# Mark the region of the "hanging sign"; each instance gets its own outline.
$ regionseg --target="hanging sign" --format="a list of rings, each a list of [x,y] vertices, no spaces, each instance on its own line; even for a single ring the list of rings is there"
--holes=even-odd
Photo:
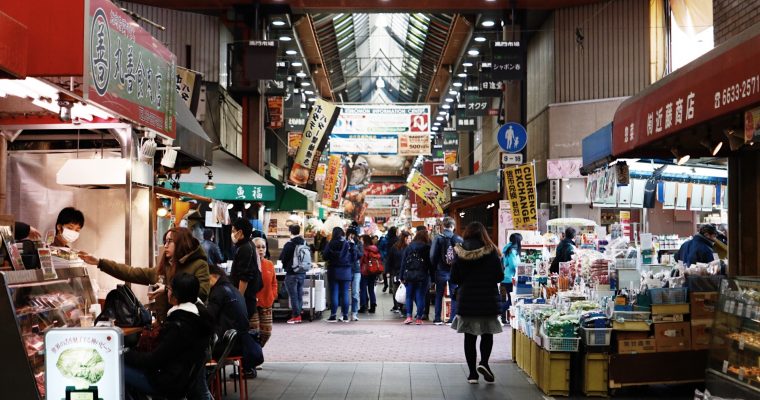
[[[527,141],[527,133],[524,127],[521,124],[510,122],[502,126],[498,131],[497,136],[497,140],[502,150],[508,153],[519,153],[525,148]]]
[[[426,133],[422,134],[403,134],[398,136],[398,156],[406,156],[429,155],[431,154],[431,142],[430,135]]]
[[[459,145],[459,138],[458,133],[454,132],[444,132],[443,138],[444,165],[452,165],[456,164],[457,160],[458,151]]]
[[[465,116],[485,116],[489,115],[491,99],[489,98],[484,98],[474,94],[467,94],[464,96],[465,110]]]
[[[376,155],[396,155],[398,151],[398,136],[395,134],[345,134],[331,133],[329,142],[330,154],[340,154],[353,155],[357,154]]]
[[[365,191],[367,195],[383,195],[388,194],[397,190],[404,186],[402,183],[371,183],[366,187]]]
[[[200,73],[184,68],[177,66],[176,69],[176,89],[182,99],[194,115],[197,111],[198,103],[200,95],[200,89],[202,80],[202,76]]]
[[[335,155],[330,155],[325,176],[321,202],[323,206],[330,208],[338,208],[341,203],[341,193],[342,181],[344,178],[344,174],[341,156]]]
[[[445,204],[445,197],[443,190],[426,177],[417,171],[415,171],[407,186],[426,203],[432,206],[439,214],[443,213],[442,204]]]
[[[401,203],[401,195],[368,195],[364,197],[368,208],[378,209],[395,208],[400,207]]]
[[[175,103],[176,58],[165,46],[137,24],[117,6],[106,0],[89,0],[86,12],[84,35],[84,86],[83,95],[85,99],[106,106],[109,110],[171,138],[176,138]]]
[[[521,41],[509,41],[507,42],[491,42],[492,49],[491,76],[493,79],[504,80],[524,80],[526,75],[525,60],[525,54]]]
[[[284,125],[284,101],[283,97],[279,96],[267,97],[267,104],[269,116],[268,127],[272,129],[281,129]]]
[[[491,71],[481,71],[479,74],[478,89],[478,93],[481,98],[492,97],[499,97],[503,95],[504,86],[503,81],[493,78]]]
[[[466,132],[478,130],[478,118],[474,116],[469,116],[465,115],[466,111],[462,110],[462,112],[458,111],[455,120],[455,129],[458,131],[466,131]]]
[[[510,202],[513,218],[514,228],[520,230],[537,230],[537,217],[536,194],[534,164],[526,164],[521,166],[506,168],[504,171],[507,196]]]
[[[333,129],[333,133],[338,134],[387,134],[394,133],[398,134],[413,133],[429,133],[431,128],[430,121],[430,105],[401,106],[379,105],[346,105],[341,107],[341,112]]]
[[[266,80],[264,84],[264,94],[267,96],[285,96],[288,85],[287,83],[288,79],[289,62],[285,61],[278,61],[276,64],[276,79],[272,80]]]
[[[318,162],[327,137],[340,113],[340,109],[333,104],[318,98],[313,105],[309,114],[303,134],[303,139],[299,147],[294,160],[288,180],[292,184],[297,185],[309,185],[313,184]]]

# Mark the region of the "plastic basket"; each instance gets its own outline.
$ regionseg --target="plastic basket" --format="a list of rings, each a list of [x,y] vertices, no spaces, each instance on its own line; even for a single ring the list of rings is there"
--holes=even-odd
[[[581,328],[581,338],[586,346],[609,346],[611,341],[611,336],[612,328]]]
[[[543,348],[551,352],[577,352],[579,347],[580,338],[569,338],[549,337],[542,333]]]
[[[649,290],[652,301],[652,304],[671,304],[688,303],[687,288],[657,288]]]

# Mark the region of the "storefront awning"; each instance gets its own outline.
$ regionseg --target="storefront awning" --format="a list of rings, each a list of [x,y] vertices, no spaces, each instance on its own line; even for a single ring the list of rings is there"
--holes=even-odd
[[[612,123],[610,123],[582,139],[582,154],[583,166],[580,173],[587,174],[599,167],[608,163],[612,160]]]
[[[652,144],[670,137],[675,145],[699,149],[699,138],[696,131],[689,136],[692,140],[675,140],[677,134],[719,117],[739,112],[760,103],[760,52],[760,23],[752,27],[664,78],[622,103],[615,114],[613,122],[613,156],[648,157],[654,156],[651,151]],[[668,147],[660,144],[659,149]]]
[[[275,200],[275,189],[273,184],[228,153],[222,150],[214,150],[213,155],[214,165],[210,167],[193,167],[190,173],[182,175],[180,179],[180,191],[188,192],[218,200],[232,201],[236,200],[243,201],[270,201]],[[206,189],[209,168],[213,174],[213,181],[215,188],[211,190]]]
[[[292,188],[286,188],[284,184],[271,177],[265,178],[274,185],[275,196],[275,200],[271,201],[265,202],[265,207],[272,211],[297,211],[308,210],[309,205],[308,198]]]
[[[493,170],[482,173],[468,176],[455,180],[451,182],[451,188],[452,192],[468,194],[479,194],[499,191],[499,170]]]
[[[197,165],[201,165],[205,162],[208,166],[212,164],[212,155],[214,143],[208,136],[177,91],[175,91],[176,97],[175,113],[176,121],[176,145],[180,147],[179,153],[193,159],[188,164]],[[182,165],[182,163],[177,164]]]

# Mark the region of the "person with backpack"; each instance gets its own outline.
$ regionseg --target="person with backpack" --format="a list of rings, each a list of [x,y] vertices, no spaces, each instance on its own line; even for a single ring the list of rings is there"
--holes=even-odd
[[[363,243],[359,237],[358,228],[354,220],[351,226],[347,230],[347,240],[354,245],[356,254],[356,259],[352,266],[351,299],[351,305],[352,321],[359,321],[358,312],[365,313],[367,308],[360,309],[359,305],[361,298],[360,294],[361,282],[361,271],[360,260],[364,252]]]
[[[396,301],[395,296],[397,290],[400,285],[399,275],[403,256],[405,250],[412,241],[412,237],[409,232],[403,231],[396,240],[394,245],[389,249],[388,256],[385,262],[386,271],[388,272],[391,283],[390,288],[390,292],[393,297],[394,306],[390,311],[394,313],[401,313],[404,305]]]
[[[511,305],[511,293],[513,285],[512,281],[516,273],[517,267],[520,263],[521,247],[522,235],[518,233],[512,233],[509,238],[509,242],[504,248],[502,252],[502,261],[504,269],[504,278],[500,284],[500,294],[502,302],[502,307],[501,316],[502,324],[509,324],[510,317],[509,312],[509,308]]]
[[[366,310],[371,314],[376,313],[377,301],[375,291],[375,285],[377,276],[384,273],[384,266],[382,261],[382,257],[376,245],[372,244],[372,238],[368,235],[362,236],[364,251],[360,262],[361,270],[360,292],[361,310]]]
[[[301,316],[303,304],[303,289],[305,278],[305,274],[311,267],[311,251],[304,239],[300,234],[301,228],[299,224],[293,224],[289,226],[289,231],[291,235],[291,240],[283,246],[279,259],[282,263],[286,274],[284,282],[289,296],[291,307],[292,317],[286,322],[289,324],[298,324],[302,322]]]
[[[349,322],[349,290],[352,278],[352,270],[358,259],[356,251],[356,247],[353,242],[346,240],[344,230],[339,227],[334,227],[332,234],[332,238],[323,252],[323,257],[328,263],[327,273],[330,286],[330,291],[331,299],[330,303],[331,309],[331,314],[326,322],[333,323],[338,322],[336,318],[339,300],[343,317],[340,321]]]
[[[251,240],[252,226],[249,220],[242,218],[238,218],[233,222],[231,235],[231,239],[235,247],[235,252],[230,272],[230,279],[234,286],[238,289],[245,299],[249,321],[257,310],[257,302],[256,295],[263,286],[263,281],[258,261],[258,257],[253,247]]]
[[[463,235],[464,242],[456,246],[457,259],[451,271],[451,281],[459,285],[457,293],[458,307],[456,317],[450,327],[460,333],[464,333],[464,348],[466,361],[469,369],[468,382],[472,384],[478,384],[478,373],[482,374],[487,383],[494,382],[495,378],[489,366],[489,360],[493,345],[493,335],[504,331],[497,317],[500,313],[500,298],[497,284],[503,281],[504,273],[500,259],[499,250],[490,238],[485,227],[479,222],[472,222],[467,227]],[[477,356],[476,343],[478,335],[482,338],[480,344],[481,360],[476,369]]]
[[[454,233],[455,225],[454,219],[446,216],[443,220],[443,232],[433,241],[430,252],[430,258],[433,265],[436,268],[434,277],[435,283],[435,306],[434,325],[440,325],[444,324],[441,317],[443,300],[447,284],[450,293],[451,301],[451,315],[447,322],[449,324],[456,314],[456,300],[453,294],[456,290],[456,284],[450,282],[451,270],[456,258],[455,249],[456,245],[462,243],[462,238]]]
[[[433,273],[432,264],[430,260],[430,240],[427,230],[418,230],[411,244],[405,249],[401,264],[400,277],[406,288],[406,317],[404,324],[411,324],[422,325],[425,306],[425,300],[430,282],[430,277]],[[413,311],[413,301],[416,302],[417,310],[415,321],[412,319]]]

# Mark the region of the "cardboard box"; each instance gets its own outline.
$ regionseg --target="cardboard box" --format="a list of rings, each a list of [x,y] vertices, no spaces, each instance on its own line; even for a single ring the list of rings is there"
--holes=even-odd
[[[684,314],[654,314],[652,317],[652,323],[661,323],[680,322],[684,322]]]
[[[692,319],[710,319],[714,318],[715,313],[718,300],[718,292],[693,292],[691,295],[691,309]]]
[[[675,314],[690,314],[690,303],[682,303],[680,304],[652,304],[652,315],[661,315],[666,314],[670,315]]]
[[[626,339],[622,340],[618,340],[618,354],[632,354],[649,353],[653,353],[657,351],[656,343],[656,339]]]
[[[678,322],[676,323],[667,323],[655,324],[655,336],[657,352],[684,351],[691,350],[691,324],[688,322]]]
[[[709,349],[711,341],[712,329],[714,321],[711,319],[703,319],[699,320],[691,320],[691,332],[692,350],[698,350]]]
[[[627,340],[646,339],[650,338],[649,332],[637,332],[629,331],[631,332],[623,331],[615,332],[616,340]]]

